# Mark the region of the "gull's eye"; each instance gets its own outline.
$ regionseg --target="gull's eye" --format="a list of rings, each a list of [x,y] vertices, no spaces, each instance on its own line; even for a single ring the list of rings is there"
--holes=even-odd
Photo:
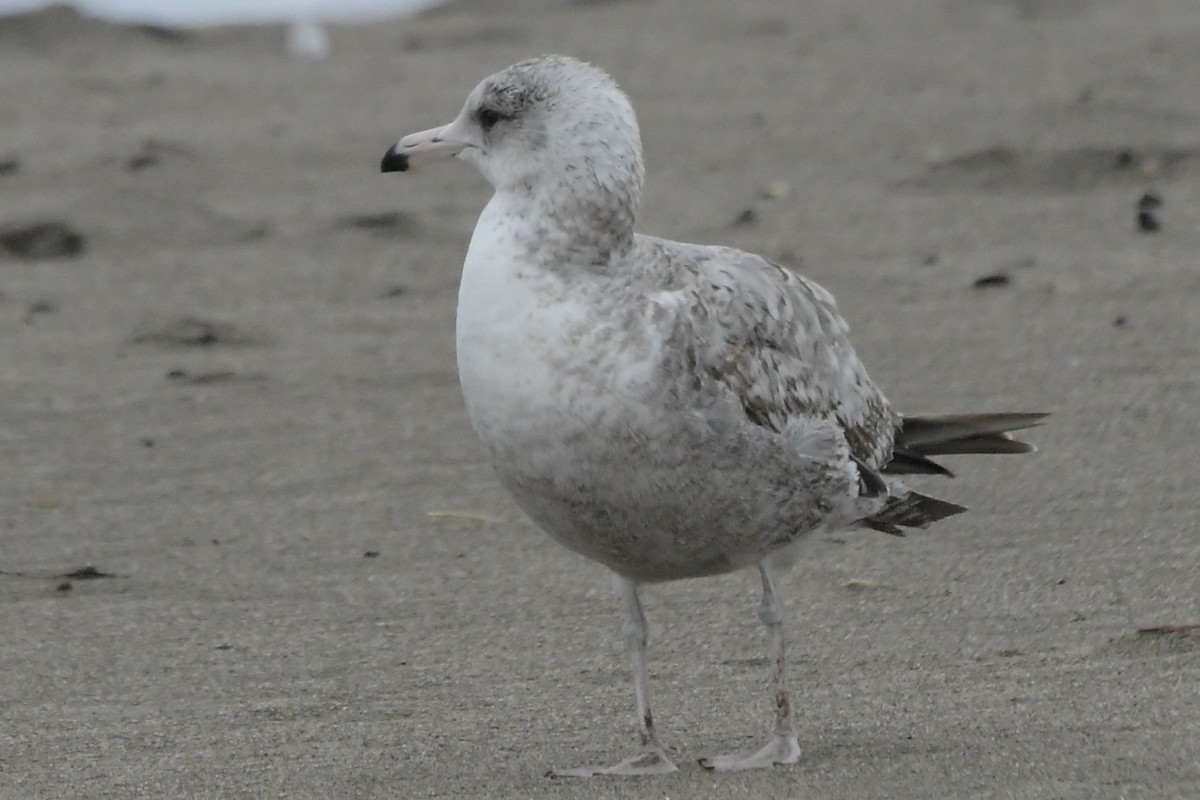
[[[488,132],[503,118],[498,110],[491,108],[483,108],[478,111],[477,116],[478,121],[484,132]]]

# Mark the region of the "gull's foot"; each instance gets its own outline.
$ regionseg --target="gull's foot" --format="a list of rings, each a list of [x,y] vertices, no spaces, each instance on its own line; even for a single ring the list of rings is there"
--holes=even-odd
[[[564,769],[552,768],[546,773],[548,777],[569,777],[580,778],[601,775],[617,775],[628,776],[665,774],[677,771],[677,767],[660,747],[641,751],[636,755],[626,759],[615,765],[607,767],[588,767]]]
[[[699,763],[706,769],[717,771],[728,771],[759,768],[782,764],[792,764],[799,760],[801,752],[796,735],[775,735],[767,745],[756,751],[748,751],[709,758],[700,758]]]

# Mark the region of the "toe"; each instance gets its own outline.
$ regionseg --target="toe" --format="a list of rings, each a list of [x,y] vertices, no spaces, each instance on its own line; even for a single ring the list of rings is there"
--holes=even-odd
[[[799,760],[801,751],[795,735],[784,736],[778,735],[760,749],[709,758],[702,758],[698,761],[704,768],[715,771],[728,771],[760,768],[793,763]]]

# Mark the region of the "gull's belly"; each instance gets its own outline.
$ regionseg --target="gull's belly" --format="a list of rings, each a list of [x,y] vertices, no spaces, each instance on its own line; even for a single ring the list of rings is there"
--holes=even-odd
[[[823,525],[833,510],[832,498],[845,495],[850,488],[837,472],[810,468],[802,459],[765,437],[720,437],[702,425],[661,419],[649,429],[634,422],[627,426],[609,426],[600,421],[590,429],[564,424],[548,414],[542,437],[528,442],[528,451],[502,450],[496,460],[497,472],[525,511],[557,541],[619,572],[639,580],[666,580],[723,573],[748,566]]]
[[[649,392],[635,369],[591,368],[574,373],[558,361],[543,340],[500,325],[483,332],[459,321],[460,378],[472,424],[491,457],[499,477],[534,521],[559,542],[628,576],[641,580],[663,580],[723,573],[747,566],[820,526],[830,513],[829,497],[848,491],[841,476],[824,474],[769,431],[713,417],[721,411],[672,408],[663,392]]]

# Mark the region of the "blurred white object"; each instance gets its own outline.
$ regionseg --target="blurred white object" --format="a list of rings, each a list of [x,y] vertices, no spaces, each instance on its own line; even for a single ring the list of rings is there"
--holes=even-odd
[[[409,15],[442,3],[446,0],[66,0],[85,15],[117,22],[175,27],[239,24],[263,24],[289,22],[301,15],[312,20],[349,22],[360,22],[394,16]],[[0,0],[0,16],[39,9],[64,0]]]
[[[314,60],[321,60],[327,57],[329,53],[329,39],[325,27],[321,22],[311,19],[300,19],[292,22],[288,29],[287,38],[288,50],[294,56]]]

